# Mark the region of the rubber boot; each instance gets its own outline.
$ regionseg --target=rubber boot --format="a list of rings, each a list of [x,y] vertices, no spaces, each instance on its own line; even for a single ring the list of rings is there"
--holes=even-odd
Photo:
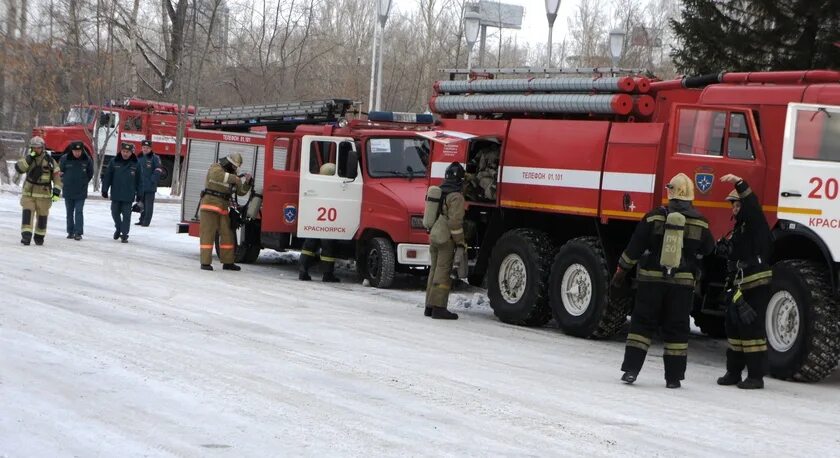
[[[21,240],[21,244],[26,245],[26,246],[30,245],[32,237],[32,232],[22,232],[21,235],[22,236]]]
[[[222,265],[223,270],[240,271],[241,269],[242,268],[238,265],[232,263],[230,264],[223,264],[223,267]]]
[[[213,271],[214,270],[212,265],[208,264],[201,264],[201,270]]]
[[[763,379],[759,378],[753,378],[747,377],[746,379],[737,383],[738,388],[743,389],[764,389],[764,384]]]
[[[621,378],[621,380],[627,384],[632,384],[636,381],[638,374],[638,373],[631,372],[627,371],[629,372],[624,372],[624,373]]]
[[[36,245],[40,246],[44,244],[44,235],[36,234],[35,234],[33,238]]]
[[[717,384],[723,386],[730,386],[738,384],[741,382],[741,374],[728,371],[722,376],[717,379]]]
[[[443,307],[433,307],[432,314],[432,319],[455,320],[459,319],[457,313],[450,312],[447,308]]]

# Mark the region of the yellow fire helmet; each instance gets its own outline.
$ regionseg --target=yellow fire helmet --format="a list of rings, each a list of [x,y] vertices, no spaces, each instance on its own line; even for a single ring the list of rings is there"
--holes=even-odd
[[[686,175],[682,173],[679,173],[672,178],[667,186],[668,192],[668,199],[671,200],[694,201],[693,181]]]

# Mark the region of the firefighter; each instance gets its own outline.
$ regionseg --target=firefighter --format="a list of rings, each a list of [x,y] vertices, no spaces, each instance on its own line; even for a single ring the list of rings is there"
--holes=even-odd
[[[426,290],[425,306],[424,315],[437,319],[458,320],[458,315],[447,309],[448,299],[452,281],[450,275],[453,265],[456,247],[461,246],[466,250],[466,244],[463,225],[465,210],[465,201],[463,191],[465,176],[465,171],[459,162],[454,162],[446,168],[444,180],[440,187],[442,192],[439,211],[440,215],[431,230],[430,239],[430,249],[431,261]],[[445,241],[441,243],[432,242],[432,238]],[[434,234],[441,230],[443,234]]]
[[[680,173],[672,178],[667,187],[669,201],[667,207],[659,207],[646,214],[638,225],[626,249],[622,255],[612,282],[613,288],[620,288],[628,271],[637,266],[638,288],[622,365],[623,381],[631,385],[639,374],[651,343],[652,336],[660,326],[664,345],[664,361],[666,388],[680,388],[686,369],[689,329],[689,315],[692,308],[695,283],[702,257],[714,251],[714,240],[709,230],[707,221],[692,205],[694,194],[692,181],[684,174]]]
[[[18,173],[25,174],[25,180],[22,191],[20,203],[22,208],[21,243],[29,246],[33,238],[33,220],[35,221],[34,234],[35,245],[43,245],[46,233],[49,211],[52,203],[58,201],[61,195],[62,185],[59,166],[56,162],[45,150],[45,142],[41,137],[35,136],[30,140],[28,153],[17,161],[15,168]]]
[[[103,198],[111,198],[111,212],[115,227],[115,231],[113,235],[114,240],[120,239],[122,243],[128,243],[132,205],[138,198],[140,190],[140,177],[137,159],[134,154],[134,146],[129,143],[122,143],[120,151],[109,163],[103,178],[101,194]]]
[[[743,389],[762,389],[764,385],[763,378],[765,374],[767,348],[765,322],[766,307],[769,301],[772,272],[769,263],[772,247],[772,235],[758,199],[746,181],[732,174],[721,177],[721,182],[733,184],[735,188],[726,198],[732,205],[734,228],[718,245],[718,253],[727,256],[728,275],[727,280],[728,291],[725,324],[729,346],[727,353],[726,374],[717,380],[718,385],[735,385]],[[741,380],[741,374],[746,366],[748,378]]]
[[[321,281],[335,283],[340,282],[340,279],[334,275],[336,241],[329,239],[306,239],[303,244],[299,261],[300,265],[299,280],[304,281],[310,281],[311,277],[309,273],[309,269],[316,264],[319,258],[323,264],[324,270]],[[336,171],[336,167],[334,163],[323,163],[319,170],[319,174],[329,176],[335,175]]]
[[[200,257],[201,269],[212,271],[212,251],[217,232],[219,236],[219,256],[221,260],[223,270],[238,271],[242,268],[234,263],[234,235],[229,216],[230,200],[234,192],[240,196],[247,194],[253,183],[252,175],[248,172],[238,177],[237,172],[243,161],[242,156],[238,153],[233,153],[210,166],[208,170],[200,203]]]
[[[142,155],[138,158],[142,189],[140,194],[139,201],[143,203],[139,221],[134,225],[139,225],[145,227],[149,226],[152,218],[157,188],[159,182],[163,171],[160,157],[152,151],[152,144],[150,140],[142,140],[141,145]]]
[[[81,240],[84,231],[83,208],[88,195],[88,185],[93,176],[93,164],[91,159],[84,150],[83,143],[77,141],[70,146],[71,152],[62,156],[59,165],[63,182],[63,196],[65,200],[67,239]]]

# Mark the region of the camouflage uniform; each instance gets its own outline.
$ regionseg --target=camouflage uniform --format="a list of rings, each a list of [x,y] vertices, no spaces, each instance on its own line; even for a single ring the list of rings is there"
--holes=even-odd
[[[251,183],[247,182],[236,175],[236,171],[242,163],[242,156],[238,153],[234,153],[209,167],[205,182],[205,188],[200,203],[200,261],[203,270],[212,270],[212,251],[217,232],[220,236],[219,247],[219,254],[224,270],[239,270],[239,266],[234,265],[234,235],[231,227],[229,214],[230,198],[234,192],[241,196],[246,194],[250,191]]]
[[[34,137],[30,142],[31,149],[26,155],[18,160],[15,166],[16,171],[21,174],[26,174],[20,201],[22,208],[21,243],[29,246],[33,233],[33,220],[37,221],[34,228],[34,240],[37,245],[42,245],[46,234],[48,215],[53,201],[58,199],[61,193],[62,185],[59,166],[53,158],[43,150],[44,142],[40,137]],[[36,149],[40,147],[40,153]]]

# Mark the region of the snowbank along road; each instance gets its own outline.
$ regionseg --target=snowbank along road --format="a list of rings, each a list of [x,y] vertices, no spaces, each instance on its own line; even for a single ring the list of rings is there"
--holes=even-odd
[[[353,283],[354,273],[341,270],[343,284],[299,283],[293,256],[263,251],[259,262],[238,272],[199,271],[197,239],[174,233],[179,206],[159,203],[151,227],[132,226],[130,244],[113,242],[108,202],[89,199],[85,209],[85,239],[79,242],[64,239],[64,204],[54,204],[45,246],[20,246],[18,195],[0,194],[0,456],[480,456],[840,456],[840,376],[812,386],[769,379],[764,391],[747,392],[714,384],[724,367],[724,342],[695,335],[691,340],[688,376],[681,390],[665,390],[660,345],[654,346],[638,382],[633,387],[619,383],[622,341],[590,341],[564,336],[554,328],[530,329],[499,324],[477,289],[458,292],[451,301],[462,319],[450,323],[423,318],[422,280],[404,278],[395,290],[377,290]]]

